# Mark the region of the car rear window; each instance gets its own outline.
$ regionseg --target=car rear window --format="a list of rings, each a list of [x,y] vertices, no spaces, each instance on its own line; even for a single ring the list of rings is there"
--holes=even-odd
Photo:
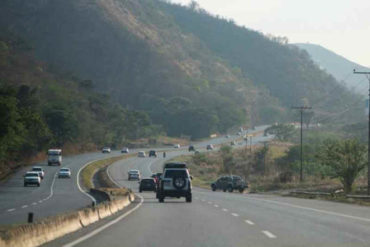
[[[65,169],[60,169],[61,172],[69,172],[69,169],[63,168]]]
[[[26,174],[25,177],[29,178],[30,177],[38,177],[38,174]]]
[[[186,177],[188,176],[186,171],[184,170],[167,170],[165,174],[165,178],[181,177]]]
[[[31,169],[34,171],[42,171],[42,168],[36,168],[38,167]]]

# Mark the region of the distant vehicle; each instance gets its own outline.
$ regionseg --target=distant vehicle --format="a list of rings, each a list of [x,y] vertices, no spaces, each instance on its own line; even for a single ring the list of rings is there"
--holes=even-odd
[[[149,153],[149,157],[157,157],[157,154],[155,150],[150,150]]]
[[[129,153],[129,149],[127,148],[122,148],[121,153]]]
[[[31,171],[36,172],[38,172],[41,179],[43,179],[45,174],[45,173],[42,167],[38,166],[33,166]]]
[[[188,149],[189,152],[194,151],[195,151],[195,147],[192,145],[190,145]]]
[[[233,146],[237,144],[235,143],[237,142],[233,141],[229,144]]]
[[[139,151],[138,153],[138,157],[145,158],[146,157],[146,153],[143,151]]]
[[[58,164],[56,165],[60,166],[62,162],[62,150],[60,149],[49,149],[48,152],[48,165],[50,166],[54,164]]]
[[[241,194],[247,187],[248,189],[248,184],[239,176],[230,175],[228,176],[223,176],[219,178],[215,182],[211,184],[211,187],[212,191],[221,190],[225,191],[233,192],[233,190],[238,190]]]
[[[70,168],[60,168],[59,172],[58,173],[58,178],[71,178],[71,172]]]
[[[175,198],[185,197],[186,201],[190,203],[192,200],[192,192],[191,177],[187,168],[186,164],[182,163],[169,163],[164,165],[163,175],[161,176],[160,183],[159,187],[157,191],[157,197],[160,203],[164,202],[165,197],[177,197]]]
[[[142,179],[139,183],[140,183],[139,190],[140,194],[143,191],[154,191],[155,193],[156,189],[156,184],[154,179],[152,178],[144,178],[146,179]]]
[[[130,170],[128,173],[128,180],[140,180],[140,171],[138,170]]]
[[[175,148],[177,149],[180,148],[180,144],[175,144],[174,147]]]
[[[109,147],[105,147],[102,149],[102,153],[111,153],[111,148]]]
[[[206,148],[208,150],[213,150],[214,148],[215,147],[211,144],[208,144]]]
[[[30,172],[26,172],[26,174],[24,176],[24,187],[27,187],[29,185],[37,185],[39,188],[41,183],[41,178],[38,172],[28,171]]]

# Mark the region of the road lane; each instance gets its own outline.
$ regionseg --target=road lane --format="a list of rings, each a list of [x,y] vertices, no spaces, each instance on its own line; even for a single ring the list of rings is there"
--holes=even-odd
[[[157,202],[154,193],[141,193],[144,198],[144,203],[139,209],[121,221],[76,246],[130,246],[282,246],[369,246],[370,240],[370,208],[352,205],[316,200],[311,200],[263,195],[216,192],[198,188],[193,188],[193,204],[185,203],[183,199],[166,199],[164,204]],[[150,176],[150,170],[156,171],[161,168],[165,158],[133,158],[114,163],[109,169],[111,176],[122,186],[131,187],[136,193],[138,189],[138,183],[134,181],[127,181],[127,170],[132,169],[139,169],[144,176]],[[169,159],[184,152],[178,151],[167,154]],[[71,240],[66,238],[66,242]]]

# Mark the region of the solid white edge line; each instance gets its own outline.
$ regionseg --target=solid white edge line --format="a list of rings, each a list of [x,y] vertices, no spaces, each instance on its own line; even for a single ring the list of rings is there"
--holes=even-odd
[[[96,204],[96,199],[85,191],[85,190],[82,189],[80,185],[80,172],[87,166],[94,162],[95,162],[100,160],[95,160],[91,161],[87,163],[80,168],[77,173],[77,178],[76,182],[79,190],[88,197]]]
[[[27,208],[28,206],[29,205],[24,205],[20,208]]]
[[[308,210],[320,213],[336,216],[338,216],[351,219],[367,222],[370,222],[370,218],[364,218],[338,213],[333,212],[329,211],[312,208],[308,207],[300,206],[293,204],[275,201],[271,200],[255,198],[256,197],[246,197],[249,199],[260,201],[277,204],[280,205],[287,206],[300,209]]]
[[[214,207],[218,208],[219,206],[216,204],[214,204]]]
[[[267,237],[273,239],[277,237],[275,235],[268,231],[265,230],[261,232],[264,233]]]
[[[236,217],[240,216],[238,214],[234,213],[232,213],[232,216]]]
[[[249,220],[245,220],[246,223],[250,225],[254,225],[255,223]]]
[[[227,212],[228,210],[229,209],[223,208],[222,211]]]
[[[117,223],[133,212],[137,210],[143,203],[144,202],[144,198],[142,196],[138,195],[137,195],[140,199],[140,201],[138,205],[128,211],[124,214],[113,220],[104,225],[85,235],[67,244],[63,245],[63,247],[72,247],[94,236],[101,232],[107,228]]]
[[[17,210],[14,208],[10,208],[12,209],[8,209],[7,212],[11,212]]]

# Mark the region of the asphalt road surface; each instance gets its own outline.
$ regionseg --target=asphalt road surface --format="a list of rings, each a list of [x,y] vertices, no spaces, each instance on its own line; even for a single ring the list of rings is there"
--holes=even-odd
[[[46,161],[37,165],[42,166],[45,171],[45,176],[41,183],[40,187],[33,186],[27,187],[23,187],[23,175],[32,167],[26,167],[20,170],[5,182],[0,183],[0,225],[23,223],[27,222],[27,216],[28,212],[33,212],[35,220],[60,213],[74,210],[91,205],[92,199],[86,194],[81,192],[77,183],[77,175],[79,170],[88,162],[95,160],[121,155],[119,151],[113,151],[109,154],[93,153],[63,157],[63,162],[61,167],[70,167],[73,176],[69,179],[58,179],[56,175],[60,167],[56,166],[48,166]],[[229,138],[221,137],[193,144],[198,149],[204,149],[207,144],[213,144],[215,145],[232,141],[240,137],[234,135]],[[265,128],[266,126],[257,127],[255,131],[259,131]],[[186,146],[177,151],[187,150]],[[131,150],[132,154],[139,150]]]
[[[307,246],[370,246],[370,208],[353,205],[316,200],[312,200],[264,195],[258,195],[222,192],[213,192],[205,189],[193,188],[193,203],[185,203],[184,198],[178,199],[166,199],[164,203],[158,203],[153,192],[138,193],[138,181],[127,181],[127,171],[131,169],[139,169],[145,178],[149,176],[154,172],[160,171],[165,160],[161,158],[131,158],[116,163],[109,167],[108,171],[113,180],[121,186],[132,188],[140,197],[117,220],[90,227],[69,235],[45,245],[49,247],[54,246],[70,247],[74,246],[85,247],[116,246],[159,246],[163,247],[190,246],[213,246],[270,246],[274,247]],[[184,152],[180,151],[168,153],[168,159]]]

